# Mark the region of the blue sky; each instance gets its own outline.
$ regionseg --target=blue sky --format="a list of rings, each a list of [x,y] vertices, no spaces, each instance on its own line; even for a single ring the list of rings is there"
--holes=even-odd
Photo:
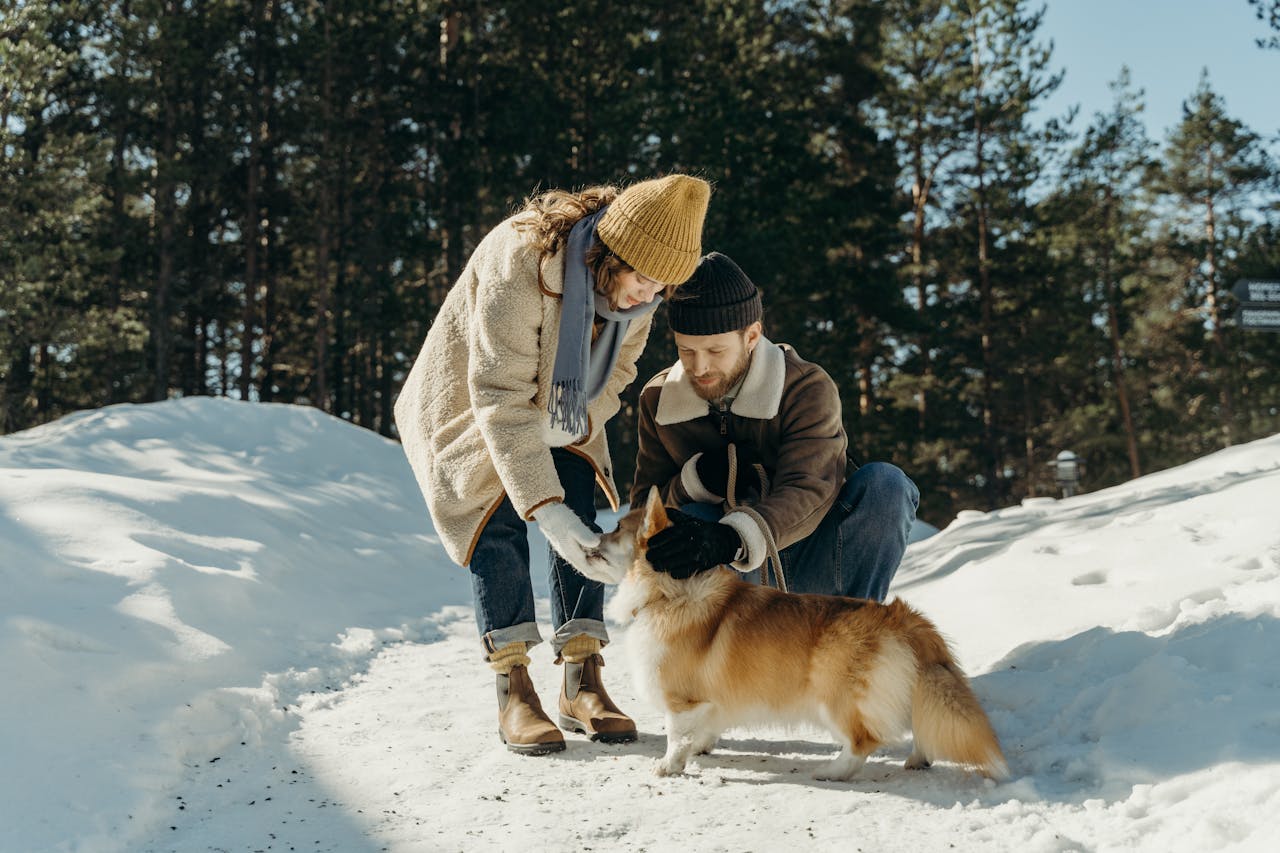
[[[1280,51],[1258,49],[1254,39],[1271,34],[1266,24],[1258,20],[1247,0],[1047,0],[1047,10],[1041,30],[1042,41],[1054,40],[1053,67],[1067,70],[1062,86],[1041,106],[1041,117],[1062,114],[1072,103],[1082,106],[1076,128],[1086,128],[1095,112],[1108,111],[1113,103],[1109,84],[1118,77],[1122,64],[1130,67],[1134,87],[1145,90],[1146,120],[1151,138],[1161,142],[1181,117],[1181,104],[1196,89],[1202,68],[1208,67],[1211,87],[1224,99],[1228,114],[1265,138],[1274,139],[1280,132]]]

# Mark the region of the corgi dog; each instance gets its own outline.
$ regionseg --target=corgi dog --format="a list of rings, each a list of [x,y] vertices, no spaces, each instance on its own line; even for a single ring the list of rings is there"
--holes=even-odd
[[[609,604],[609,615],[620,623],[633,622],[629,642],[638,668],[637,683],[642,693],[666,711],[667,749],[654,770],[660,776],[682,774],[691,755],[711,750],[724,729],[749,724],[813,724],[832,732],[842,751],[813,775],[820,780],[848,780],[877,748],[912,731],[914,745],[905,767],[924,768],[937,759],[964,764],[997,781],[1008,778],[1008,766],[992,726],[944,640],[930,621],[898,599],[889,604],[843,597],[788,593],[743,581],[734,570],[719,567],[682,581],[654,570],[645,558],[647,541],[670,523],[655,487],[643,508],[633,509],[601,543],[591,562],[601,581],[622,584]]]

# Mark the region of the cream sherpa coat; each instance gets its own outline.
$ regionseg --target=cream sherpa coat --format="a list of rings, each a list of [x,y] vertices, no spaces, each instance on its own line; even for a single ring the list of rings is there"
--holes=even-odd
[[[549,448],[562,445],[590,461],[602,489],[615,510],[619,506],[604,426],[618,410],[620,392],[635,378],[637,361],[647,338],[654,314],[632,323],[605,392],[589,404],[589,435],[579,438],[551,431],[547,409],[559,332],[564,263],[563,253],[542,260],[529,232],[516,231],[513,216],[491,231],[476,249],[457,283],[446,297],[396,403],[395,418],[400,437],[446,551],[459,566],[469,564],[480,531],[505,494],[526,521],[540,505],[565,498]]]

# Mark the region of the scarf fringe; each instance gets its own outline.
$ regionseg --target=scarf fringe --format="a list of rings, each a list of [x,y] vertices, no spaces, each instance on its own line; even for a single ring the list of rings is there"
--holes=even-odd
[[[589,429],[586,397],[581,380],[557,380],[552,387],[548,407],[552,427],[563,430],[576,436],[586,435]]]

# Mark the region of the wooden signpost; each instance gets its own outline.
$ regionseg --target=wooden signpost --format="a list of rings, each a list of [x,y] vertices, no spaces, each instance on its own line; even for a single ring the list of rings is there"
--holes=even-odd
[[[1254,331],[1280,332],[1280,280],[1239,279],[1231,291],[1240,303],[1235,315],[1241,329]]]

